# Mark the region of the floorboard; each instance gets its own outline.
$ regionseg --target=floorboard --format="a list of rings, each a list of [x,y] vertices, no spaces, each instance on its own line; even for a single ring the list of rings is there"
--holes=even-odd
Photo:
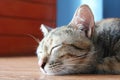
[[[81,75],[83,74],[77,75],[73,75],[57,76],[50,76],[42,74],[39,70],[39,68],[37,64],[37,57],[11,57],[13,58],[9,57],[2,58],[4,57],[0,58],[0,80],[120,80],[120,75]]]

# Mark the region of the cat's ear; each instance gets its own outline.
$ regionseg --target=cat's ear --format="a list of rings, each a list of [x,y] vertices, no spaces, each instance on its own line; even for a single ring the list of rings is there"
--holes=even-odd
[[[40,30],[41,29],[44,35],[45,37],[46,35],[47,34],[53,29],[43,24],[41,24]]]
[[[83,28],[82,30],[85,30],[86,34],[86,36],[90,38],[92,36],[94,29],[95,26],[93,13],[92,12],[90,8],[88,7],[90,6],[84,5],[83,5],[77,9],[73,17],[73,18],[69,24],[70,25],[74,27],[75,28],[79,29],[79,28],[82,24]]]

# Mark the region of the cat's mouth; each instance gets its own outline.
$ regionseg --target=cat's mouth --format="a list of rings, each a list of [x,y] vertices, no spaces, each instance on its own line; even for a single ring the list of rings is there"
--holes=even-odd
[[[40,69],[42,72],[43,73],[47,75],[63,75],[64,72],[65,74],[64,69],[63,67],[57,67],[59,68],[53,67],[55,68],[50,68],[47,66],[48,67],[43,68],[45,69],[41,68]]]

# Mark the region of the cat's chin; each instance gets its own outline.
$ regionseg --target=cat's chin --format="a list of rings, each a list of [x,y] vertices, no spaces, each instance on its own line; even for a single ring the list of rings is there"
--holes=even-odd
[[[46,75],[56,76],[59,75],[65,75],[62,73],[57,73],[47,72],[41,68],[40,67],[41,72]]]
[[[43,73],[43,74],[51,76],[58,76],[69,75],[80,74],[80,73],[48,73],[50,72],[46,73]],[[81,73],[82,74],[83,74],[85,73]]]
[[[56,73],[52,73],[41,71],[44,75],[48,75],[53,76],[64,75],[62,74]]]
[[[56,76],[68,75],[69,74],[59,73],[45,73],[45,75]]]
[[[62,73],[57,72],[59,73],[47,72],[43,72],[42,70],[43,74],[53,76],[57,76],[64,75],[66,74]]]

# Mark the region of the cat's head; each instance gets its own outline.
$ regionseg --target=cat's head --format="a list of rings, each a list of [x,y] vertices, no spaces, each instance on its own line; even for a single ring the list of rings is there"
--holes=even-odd
[[[73,17],[73,18],[69,24],[65,26],[60,27],[55,29],[51,29],[44,25],[41,25],[41,28],[44,34],[44,37],[39,44],[38,48],[37,49],[37,53],[39,60],[40,69],[45,73],[49,75],[61,75],[66,74],[83,73],[88,73],[92,71],[95,67],[94,63],[95,65],[96,60],[94,57],[94,53],[95,53],[93,44],[92,43],[90,39],[94,31],[94,18],[92,13],[90,9],[87,5],[83,5],[77,9]]]

